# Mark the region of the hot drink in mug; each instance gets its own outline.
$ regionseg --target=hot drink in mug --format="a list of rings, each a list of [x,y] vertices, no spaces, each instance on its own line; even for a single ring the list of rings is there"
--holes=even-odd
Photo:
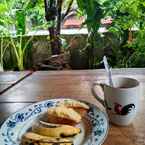
[[[92,88],[92,92],[98,101],[105,107],[109,117],[110,122],[114,123],[118,125],[127,125],[131,123],[135,117],[137,113],[139,104],[138,106],[140,95],[141,95],[140,90],[140,83],[136,79],[123,77],[117,77],[113,79],[113,87],[107,84],[103,83],[93,83]],[[103,100],[98,96],[96,91],[95,90],[95,86],[100,86],[102,89],[104,93],[104,100]]]

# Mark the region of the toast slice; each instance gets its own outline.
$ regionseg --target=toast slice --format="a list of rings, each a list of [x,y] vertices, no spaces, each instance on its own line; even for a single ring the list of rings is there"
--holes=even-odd
[[[56,106],[58,107],[49,108],[47,112],[48,116],[48,119],[49,123],[62,124],[75,125],[81,122],[81,118],[82,119],[80,114],[73,109],[72,108],[68,108],[64,106]]]
[[[70,108],[72,108],[76,111],[82,116],[84,116],[87,112],[89,110],[89,106],[86,104],[82,102],[75,100],[73,100],[69,99],[71,100],[66,100],[59,103],[58,106],[64,106]]]
[[[43,136],[32,132],[27,132],[29,133],[24,134],[21,141],[21,145],[73,145],[73,142],[71,140],[63,138],[56,138]]]
[[[36,133],[44,136],[53,137],[59,137],[57,138],[64,137],[71,137],[80,133],[81,132],[80,128],[75,127],[68,125],[55,125],[57,126],[51,125],[46,125],[48,126],[44,125],[46,126],[42,125],[38,125],[40,126],[34,126],[32,127],[32,131]]]

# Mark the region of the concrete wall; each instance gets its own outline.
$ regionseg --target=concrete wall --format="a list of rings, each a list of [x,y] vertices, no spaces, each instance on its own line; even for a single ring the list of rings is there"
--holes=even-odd
[[[33,41],[32,50],[32,61],[34,66],[45,59],[49,57],[51,53],[50,45],[49,44],[48,36],[35,36]],[[85,47],[86,43],[86,41],[87,35],[83,34],[81,35],[63,35],[61,36],[63,40],[66,40],[67,46],[66,44],[64,49],[62,46],[62,51],[64,51],[66,49],[71,49],[71,47],[74,47],[72,43],[74,39],[77,40],[76,48],[77,46],[79,49],[83,49]]]

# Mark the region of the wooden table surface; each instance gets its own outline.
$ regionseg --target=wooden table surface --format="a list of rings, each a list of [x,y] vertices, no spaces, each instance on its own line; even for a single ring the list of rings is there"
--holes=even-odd
[[[104,109],[96,100],[91,93],[90,86],[93,81],[102,81],[106,79],[106,74],[104,70],[83,70],[79,71],[43,71],[35,72],[31,75],[8,90],[0,95],[0,124],[4,123],[3,122],[9,115],[23,107],[33,103],[39,101],[52,98],[60,98],[62,97],[78,99],[87,101],[96,105],[101,109],[104,110]],[[142,96],[140,99],[140,109],[138,115],[130,125],[126,127],[121,127],[110,124],[109,134],[103,145],[145,145],[145,98],[144,100],[145,94],[145,69],[113,69],[113,76],[119,76],[132,77],[137,79],[140,81],[142,88]]]
[[[32,74],[32,71],[25,71],[17,72],[10,71],[6,72],[0,72],[0,95],[16,84],[18,83],[27,77]]]

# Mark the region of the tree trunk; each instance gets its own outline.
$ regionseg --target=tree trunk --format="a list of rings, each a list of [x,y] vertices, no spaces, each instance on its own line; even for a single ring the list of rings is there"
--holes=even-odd
[[[62,10],[62,6],[63,0],[57,0],[57,9],[58,7],[57,12],[57,31],[58,35],[60,35],[61,25],[62,18],[61,14]]]
[[[58,35],[55,27],[50,27],[49,30],[50,39],[51,49],[52,55],[60,54],[61,52],[61,42],[59,38],[59,35]]]
[[[49,32],[50,38],[51,49],[52,55],[60,54],[61,52],[61,43],[58,32],[57,33],[57,28],[55,28],[54,24],[53,26],[48,28]],[[44,0],[45,8],[45,16],[47,21],[49,22],[50,21],[54,21],[55,23],[56,17],[58,15],[58,11],[56,7],[56,0],[52,0],[48,1],[49,0]]]

